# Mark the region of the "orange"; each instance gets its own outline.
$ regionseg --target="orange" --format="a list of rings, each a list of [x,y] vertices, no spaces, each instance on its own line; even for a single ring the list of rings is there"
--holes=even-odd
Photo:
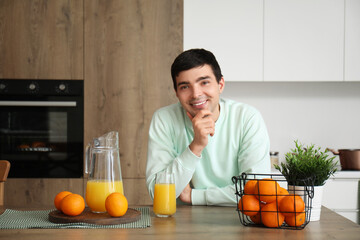
[[[253,216],[250,216],[251,221],[256,224],[261,224],[262,223],[261,218],[261,213],[260,212],[255,215]]]
[[[295,194],[286,196],[281,200],[280,205],[280,211],[286,216],[294,216],[296,212],[297,213],[303,212],[305,208],[305,204],[301,197],[298,195]]]
[[[244,189],[244,193],[247,194],[254,194],[255,192],[255,186],[257,182],[257,180],[250,180],[245,184]]]
[[[258,199],[253,195],[244,195],[239,201],[238,205],[238,209],[246,215],[249,216],[253,216],[257,214],[260,210],[260,203]]]
[[[265,205],[264,203],[260,203],[260,210],[256,215],[252,216],[250,216],[251,221],[256,224],[260,224],[262,223],[261,218],[261,212],[260,212]]]
[[[283,224],[285,217],[283,214],[278,211],[278,208],[276,200],[275,202],[267,204],[261,209],[261,220],[264,225],[268,227],[272,227],[275,228],[279,227]]]
[[[63,198],[63,199],[61,202],[61,211],[65,214],[71,216],[76,216],[81,214],[85,208],[85,202],[82,196],[78,194],[70,194]]]
[[[259,212],[255,215],[250,217],[251,221],[256,224],[261,224],[261,213]]]
[[[61,210],[61,202],[63,199],[65,197],[70,194],[72,194],[71,192],[67,191],[61,191],[63,192],[59,192],[55,197],[54,200],[54,204],[57,210],[58,209],[60,212]]]
[[[294,226],[300,226],[305,223],[306,217],[305,212],[301,213],[296,213],[296,217],[295,215],[290,216],[286,216],[285,218],[285,222],[290,226],[296,227]]]
[[[125,196],[122,194],[118,192],[113,192],[115,193],[111,193],[106,199],[105,203],[105,207],[109,215],[113,217],[120,217],[126,214],[126,213],[128,209],[128,202]]]
[[[289,195],[288,191],[284,188],[280,187],[280,191],[278,195],[277,196],[277,200],[279,204],[281,201],[285,196]]]
[[[280,192],[280,186],[275,180],[268,178],[263,178],[265,179],[258,180],[258,181],[255,186],[254,193],[255,195],[260,201],[268,203],[274,202],[276,199],[276,194],[277,196]]]

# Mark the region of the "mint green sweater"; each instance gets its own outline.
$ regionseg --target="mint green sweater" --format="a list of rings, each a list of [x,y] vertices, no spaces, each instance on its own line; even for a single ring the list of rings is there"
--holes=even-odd
[[[175,104],[159,109],[154,113],[150,127],[146,171],[146,182],[149,193],[153,199],[156,173],[163,171],[173,172],[175,176],[176,196],[177,198],[190,181],[193,187],[192,194],[192,205],[209,205],[232,206],[236,204],[235,188],[231,177],[239,175],[243,172],[254,173],[270,173],[270,162],[269,155],[270,147],[268,133],[262,117],[256,109],[248,105],[230,100],[220,99],[220,115],[215,124],[215,135],[209,138],[208,144],[200,157],[195,156],[188,147],[194,138],[192,123],[180,103]]]

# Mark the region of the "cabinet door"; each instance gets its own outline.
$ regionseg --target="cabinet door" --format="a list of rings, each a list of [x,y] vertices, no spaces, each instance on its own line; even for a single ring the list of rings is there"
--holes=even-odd
[[[161,107],[176,102],[170,71],[171,64],[174,59],[182,50],[183,29],[182,20],[183,7],[182,0],[171,0],[154,1],[142,0],[138,1],[128,0],[124,1],[112,0],[87,0],[84,7],[85,13],[85,113],[85,144],[92,139],[112,130],[119,132],[119,144],[124,190],[130,204],[137,205],[147,205],[152,203],[145,186],[145,174],[148,132],[151,119],[154,111]]]
[[[360,81],[360,0],[346,0],[345,5],[345,81]]]
[[[263,81],[263,0],[225,0],[221,1],[215,0],[184,0],[184,49],[197,48],[204,48],[213,52],[219,62],[225,81]]]
[[[343,81],[344,37],[344,1],[338,0],[266,0],[264,7],[264,81]]]
[[[20,78],[43,79],[83,79],[83,1],[77,0],[54,0],[50,1],[42,0],[0,0],[0,78]]]
[[[335,177],[327,180],[324,186],[322,201],[322,205],[332,210],[356,223],[359,223],[359,183],[360,183],[358,178],[343,178]],[[344,171],[340,173],[344,176]]]
[[[322,204],[326,207],[335,210],[351,210],[356,211],[359,207],[359,179],[340,179],[338,178],[336,179],[328,179],[324,187],[323,198]]]

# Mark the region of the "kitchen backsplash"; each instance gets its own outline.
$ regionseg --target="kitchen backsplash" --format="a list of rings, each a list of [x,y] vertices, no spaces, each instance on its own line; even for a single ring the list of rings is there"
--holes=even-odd
[[[262,114],[267,126],[270,137],[271,145],[271,151],[278,151],[280,162],[284,160],[285,153],[295,146],[293,140],[298,140],[306,145],[311,144],[324,148],[360,148],[360,82],[260,82],[226,82],[225,89],[221,97],[228,98],[249,104],[257,108]]]

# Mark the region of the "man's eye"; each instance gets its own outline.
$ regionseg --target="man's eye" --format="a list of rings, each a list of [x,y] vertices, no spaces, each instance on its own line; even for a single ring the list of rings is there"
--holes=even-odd
[[[182,86],[180,86],[180,90],[183,90],[188,88],[188,86],[184,85]]]
[[[202,85],[206,85],[209,84],[209,81],[204,81],[203,80]]]

